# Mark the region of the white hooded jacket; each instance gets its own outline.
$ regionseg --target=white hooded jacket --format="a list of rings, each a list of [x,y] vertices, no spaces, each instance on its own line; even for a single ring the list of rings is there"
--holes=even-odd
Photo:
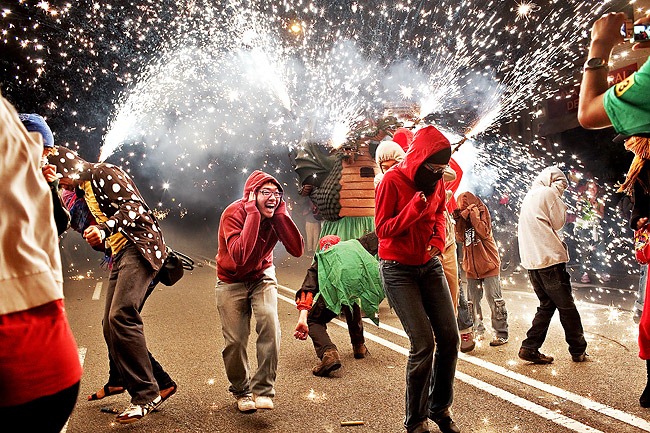
[[[566,245],[558,233],[565,223],[567,206],[561,198],[568,185],[567,178],[559,168],[552,166],[544,169],[533,182],[529,191],[524,198],[521,206],[518,229],[518,236],[521,264],[527,270],[543,269],[561,263],[566,263],[569,259]]]

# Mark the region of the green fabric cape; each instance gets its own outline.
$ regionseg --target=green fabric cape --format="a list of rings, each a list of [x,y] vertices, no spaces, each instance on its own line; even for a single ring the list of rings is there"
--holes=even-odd
[[[352,306],[356,302],[366,314],[376,324],[380,323],[377,315],[380,303],[384,298],[384,294],[380,280],[377,260],[365,250],[355,238],[347,241],[343,241],[328,249],[317,253],[318,269],[319,296],[322,296],[328,309],[339,315],[342,305]]]

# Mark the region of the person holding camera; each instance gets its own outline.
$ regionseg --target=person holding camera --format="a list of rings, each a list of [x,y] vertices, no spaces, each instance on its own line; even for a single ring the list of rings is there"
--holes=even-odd
[[[222,354],[231,392],[237,401],[239,411],[250,414],[258,409],[273,409],[280,340],[280,326],[277,309],[277,284],[273,259],[273,250],[279,240],[290,254],[298,258],[304,253],[304,242],[301,234],[288,212],[281,185],[274,177],[260,170],[256,170],[246,179],[242,198],[230,204],[221,215],[218,233],[216,300],[225,344]],[[257,369],[251,377],[247,351],[251,318],[254,313],[256,322],[257,340]]]
[[[650,133],[650,62],[645,62],[639,70],[623,81],[611,87],[608,82],[608,65],[613,47],[625,41],[620,31],[627,17],[624,13],[610,13],[603,16],[594,23],[591,32],[591,41],[587,63],[585,63],[579,98],[578,119],[581,126],[587,129],[596,129],[613,126],[618,133],[628,136]],[[644,41],[633,44],[633,50],[650,48],[650,41]],[[636,21],[635,25],[650,23],[650,11],[646,16]]]
[[[103,321],[103,331],[110,358],[115,364],[126,389],[131,396],[131,404],[117,416],[118,423],[131,423],[137,421],[153,411],[176,392],[177,386],[159,364],[153,366],[146,342],[143,327],[143,320],[140,314],[151,288],[151,284],[167,257],[167,250],[161,229],[155,216],[146,203],[132,179],[124,170],[111,164],[102,163],[94,164],[85,161],[69,149],[59,146],[52,162],[62,176],[59,183],[66,188],[80,190],[97,224],[91,224],[83,231],[83,237],[94,248],[107,241],[111,249],[113,264],[110,272]],[[124,388],[109,382],[96,396],[104,396],[123,392]],[[164,377],[166,383],[159,382],[157,378]]]

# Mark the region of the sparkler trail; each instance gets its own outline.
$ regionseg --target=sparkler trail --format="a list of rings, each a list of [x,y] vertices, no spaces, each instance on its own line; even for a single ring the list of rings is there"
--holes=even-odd
[[[494,207],[496,224],[512,232],[520,199],[541,167],[558,162],[566,169],[582,170],[582,165],[565,153],[535,151],[541,142],[524,143],[496,132],[499,127],[523,117],[535,117],[539,104],[560,87],[575,82],[573,72],[582,61],[589,26],[612,2],[572,0],[525,1],[407,0],[400,2],[334,0],[302,1],[231,0],[221,3],[204,0],[142,1],[126,5],[117,0],[88,2],[42,2],[35,6],[23,1],[0,12],[2,41],[22,59],[22,67],[11,72],[21,82],[5,84],[11,89],[22,84],[38,95],[43,82],[56,79],[60,91],[41,104],[55,117],[63,117],[80,138],[80,152],[93,145],[82,139],[96,134],[90,119],[96,114],[103,131],[100,158],[140,170],[161,198],[159,205],[162,216],[173,206],[181,215],[218,197],[228,202],[239,195],[241,176],[253,167],[279,171],[283,178],[293,178],[289,165],[275,162],[275,157],[298,145],[308,132],[311,140],[340,145],[353,125],[362,118],[380,118],[386,106],[396,103],[420,107],[416,117],[433,121],[450,135],[463,135],[470,138],[456,156],[473,155],[473,167],[465,166],[470,188],[506,202]],[[627,233],[622,229],[612,240],[625,249]],[[99,100],[99,95],[112,99],[112,105]],[[16,25],[18,18],[34,27]],[[171,185],[161,193],[164,181]]]

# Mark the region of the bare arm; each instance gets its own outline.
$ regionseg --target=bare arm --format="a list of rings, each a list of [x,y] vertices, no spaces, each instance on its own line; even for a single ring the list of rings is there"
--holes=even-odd
[[[604,95],[609,86],[608,79],[608,67],[598,69],[588,69],[584,71],[580,91],[578,117],[581,126],[588,129],[597,129],[611,126],[611,122],[604,108]],[[591,41],[588,58],[601,58],[608,62],[614,46],[623,42],[623,37],[619,32],[626,19],[625,13],[610,13],[603,16],[594,23],[591,33]]]

